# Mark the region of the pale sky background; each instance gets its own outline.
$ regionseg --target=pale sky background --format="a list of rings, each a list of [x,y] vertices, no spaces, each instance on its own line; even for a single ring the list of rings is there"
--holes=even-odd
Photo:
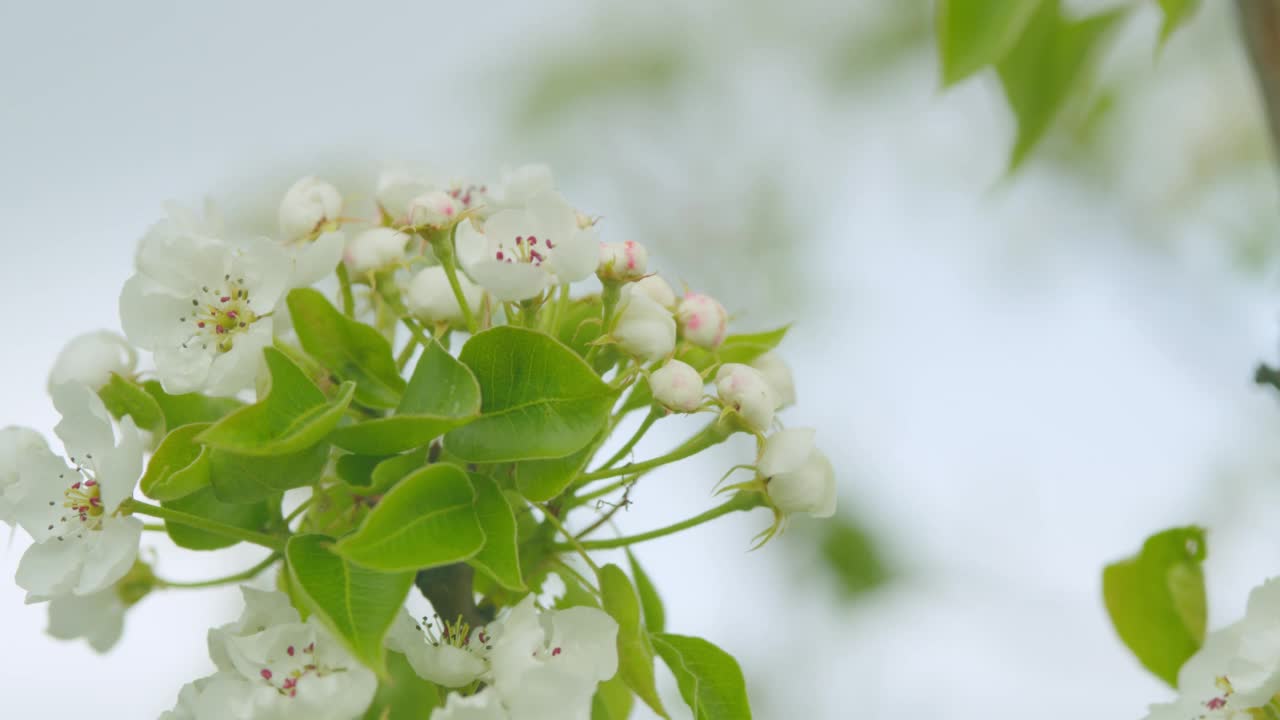
[[[715,194],[727,174],[761,146],[780,148],[777,175],[805,212],[780,242],[793,277],[738,282],[732,268],[758,250],[720,245],[703,252],[696,232],[676,241],[680,266],[658,251],[656,267],[696,286],[723,288],[744,329],[762,329],[765,318],[796,317],[784,351],[795,368],[801,403],[783,417],[789,425],[813,425],[840,472],[845,504],[874,530],[896,568],[898,581],[854,605],[840,607],[819,568],[781,543],[748,555],[749,540],[768,521],[761,512],[637,548],[665,596],[671,631],[706,636],[743,660],[759,718],[1132,718],[1168,694],[1115,639],[1100,601],[1099,570],[1160,528],[1195,522],[1210,527],[1209,595],[1215,627],[1240,614],[1248,589],[1280,568],[1265,506],[1277,500],[1277,403],[1249,383],[1255,362],[1275,355],[1280,300],[1273,266],[1242,273],[1221,247],[1217,219],[1245,222],[1277,191],[1271,176],[1247,180],[1205,207],[1184,208],[1160,243],[1144,242],[1150,206],[1122,207],[1116,197],[1156,198],[1185,162],[1181,153],[1227,111],[1256,121],[1248,78],[1238,57],[1186,72],[1196,47],[1179,39],[1141,70],[1149,96],[1120,124],[1117,187],[1087,187],[1037,163],[1008,183],[999,182],[1013,125],[989,77],[940,94],[930,62],[912,63],[845,102],[825,102],[800,63],[768,45],[735,46],[733,18],[665,2],[646,11],[691,37],[736,106],[732,123],[692,87],[668,114],[654,107],[649,133],[583,135],[573,126],[553,144],[525,144],[505,131],[519,66],[581,41],[612,16],[586,3],[433,4],[404,2],[0,3],[0,265],[5,343],[0,355],[0,421],[49,431],[57,420],[43,389],[46,372],[62,343],[80,331],[118,327],[115,299],[130,271],[132,246],[171,198],[194,204],[207,192],[235,204],[255,192],[270,206],[296,175],[427,161],[447,174],[491,174],[504,164],[536,160],[573,168],[563,190],[606,217],[605,234],[632,238],[635,216],[666,210],[652,198],[608,191],[581,158],[645,156],[659,137],[669,156],[652,160],[660,185],[681,187],[709,213],[744,213]],[[180,685],[207,672],[204,634],[240,612],[236,590],[155,594],[130,611],[124,640],[107,656],[44,636],[45,613],[6,581],[0,585],[0,717],[149,719],[172,705]],[[644,530],[700,511],[723,468],[749,458],[749,448],[738,446],[647,479],[619,521],[626,531]],[[247,566],[261,555],[250,547],[214,554],[179,552],[148,534],[164,577],[198,579]],[[867,10],[863,3],[798,5],[780,36]],[[1124,37],[1148,54],[1158,23],[1153,11],[1136,19]],[[659,452],[679,439],[676,421],[644,442],[637,455]],[[18,537],[0,551],[0,575],[11,577],[26,542]],[[712,148],[695,174],[670,147]]]

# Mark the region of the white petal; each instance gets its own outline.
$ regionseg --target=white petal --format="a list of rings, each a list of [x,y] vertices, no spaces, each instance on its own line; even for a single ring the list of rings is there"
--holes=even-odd
[[[58,521],[64,513],[65,491],[76,481],[80,479],[78,474],[45,447],[32,448],[18,456],[18,482],[6,491],[6,498],[11,499],[14,516],[19,525],[30,534],[37,543],[42,543],[65,531],[65,526]]]
[[[511,263],[492,261],[486,261],[472,267],[471,273],[476,282],[487,290],[499,301],[519,301],[535,297],[546,289],[550,282],[550,275],[540,268],[526,263]]]
[[[455,234],[455,251],[461,267],[469,273],[475,265],[495,257],[489,246],[489,241],[485,233],[480,232],[474,225],[472,221],[468,219],[457,226]]]
[[[76,383],[66,383],[52,388],[51,393],[54,405],[62,417],[55,427],[55,432],[71,455],[83,461],[87,454],[101,455],[114,448],[115,440],[112,428],[111,417],[97,393],[85,385]]]
[[[264,362],[263,349],[272,343],[271,320],[258,320],[246,331],[242,332],[234,338],[233,345],[228,352],[220,353],[213,357],[204,386],[205,392],[214,396],[231,396],[252,386],[257,375]]]
[[[86,639],[92,648],[101,653],[110,649],[119,639],[123,631],[125,606],[113,588],[92,595],[59,597],[50,601],[48,609],[49,624],[46,632],[52,637],[63,640]]]
[[[584,279],[595,273],[598,266],[599,252],[599,243],[597,234],[593,229],[579,230],[575,228],[569,232],[566,239],[557,243],[549,261],[560,282],[569,283]]]
[[[125,416],[121,422],[119,432],[120,440],[116,447],[103,451],[94,458],[103,506],[107,513],[113,513],[125,499],[131,497],[143,471],[144,440],[131,416]]]
[[[489,688],[475,695],[465,697],[456,693],[450,694],[444,707],[436,709],[430,716],[430,720],[508,720],[509,717],[495,689]]]
[[[113,332],[97,331],[80,335],[69,342],[58,355],[49,378],[49,387],[67,382],[79,382],[97,390],[108,383],[112,373],[127,375],[132,374],[137,362],[137,353],[124,338]]]
[[[50,598],[70,594],[75,587],[88,549],[85,543],[74,536],[67,536],[65,540],[52,539],[29,546],[20,560],[15,579],[18,585],[28,592],[29,597]]]
[[[323,233],[314,241],[298,249],[294,257],[294,267],[290,287],[307,287],[313,285],[334,272],[337,265],[341,262],[346,243],[345,235],[341,231]]]
[[[289,287],[289,282],[293,268],[293,258],[288,251],[277,243],[264,239],[254,239],[241,242],[239,247],[231,250],[227,264],[227,273],[232,281],[244,280],[243,284],[250,292],[250,307],[259,314],[264,314],[273,310]],[[219,282],[226,282],[224,276]]]
[[[588,607],[575,607],[550,613],[552,629],[548,645],[562,648],[562,653],[551,660],[572,668],[572,672],[592,678],[593,683],[608,680],[616,674],[618,666],[616,639],[618,631],[618,623],[603,611]]]
[[[91,594],[108,588],[126,575],[136,561],[143,523],[135,517],[106,518],[100,531],[85,533],[85,542],[88,546],[84,561],[84,566],[75,593],[79,595]]]
[[[165,391],[171,394],[183,394],[197,392],[203,389],[217,350],[203,338],[192,339],[185,347],[181,342],[170,342],[155,348],[153,358],[157,368],[157,374]]]
[[[21,468],[27,457],[48,458],[59,466],[63,466],[60,460],[51,453],[43,436],[33,430],[21,427],[6,427],[0,430],[0,523],[15,523],[16,506],[21,502],[23,491],[21,481]]]
[[[445,644],[433,645],[420,637],[416,647],[411,645],[404,653],[407,660],[417,675],[429,681],[448,688],[457,688],[466,686],[476,681],[487,671],[487,666],[482,659],[470,651]]]
[[[760,473],[766,477],[795,470],[800,467],[814,450],[816,430],[809,428],[793,428],[778,431],[767,439],[764,450],[757,464]]]
[[[181,318],[188,317],[191,310],[191,298],[179,296],[161,286],[149,277],[137,273],[126,281],[119,299],[121,325],[130,342],[144,349],[155,349],[181,331]]]

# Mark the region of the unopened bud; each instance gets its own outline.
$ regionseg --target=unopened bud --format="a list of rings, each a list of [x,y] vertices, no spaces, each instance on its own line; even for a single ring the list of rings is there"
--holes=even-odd
[[[772,425],[775,409],[777,404],[771,388],[763,375],[758,371],[746,365],[737,363],[729,363],[721,366],[717,373],[716,382],[718,395],[723,404],[728,408],[736,411],[750,428],[758,432],[764,432]]]
[[[796,394],[793,375],[788,365],[779,353],[770,351],[763,354],[751,362],[751,366],[760,372],[769,384],[777,402],[777,410],[796,403]]]
[[[335,186],[313,176],[308,176],[300,179],[286,191],[278,210],[278,221],[280,230],[285,240],[295,240],[313,235],[324,223],[335,220],[341,215],[343,202],[342,196]]]
[[[656,401],[673,412],[694,412],[701,404],[705,382],[696,369],[684,362],[673,359],[650,375],[649,383]]]
[[[829,460],[814,444],[815,431],[810,428],[797,428],[780,431],[767,438],[756,468],[766,483],[766,491],[774,506],[786,514],[804,512],[819,518],[831,517],[835,512],[837,500],[834,470]]]
[[[676,324],[670,312],[643,293],[630,292],[630,287],[625,287],[620,312],[612,336],[627,354],[638,356],[648,361],[655,361],[671,354],[674,350],[676,337]]]
[[[422,194],[411,200],[407,208],[408,224],[417,227],[423,226],[444,227],[452,223],[461,209],[459,201],[449,193],[438,190],[434,190]]]
[[[722,344],[726,336],[728,319],[727,311],[719,302],[707,295],[695,293],[687,293],[680,303],[676,312],[682,334],[685,339],[697,346],[714,350]]]
[[[465,319],[443,267],[433,266],[424,269],[417,274],[406,289],[405,297],[408,308],[419,318],[428,322],[446,321],[460,324]],[[464,296],[470,307],[478,307],[481,303],[483,290],[472,282],[463,274],[459,272],[458,280]]]
[[[357,272],[371,272],[387,269],[401,262],[404,258],[409,236],[391,228],[380,227],[363,231],[349,240],[344,255],[344,260],[351,269]]]
[[[600,243],[599,263],[597,273],[602,281],[627,281],[636,280],[644,276],[647,270],[647,251],[644,246],[634,241],[629,240],[621,243]]]

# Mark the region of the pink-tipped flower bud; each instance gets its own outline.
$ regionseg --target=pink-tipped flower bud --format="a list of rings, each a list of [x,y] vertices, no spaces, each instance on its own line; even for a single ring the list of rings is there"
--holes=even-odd
[[[685,339],[697,346],[714,350],[723,343],[727,330],[728,316],[724,307],[715,299],[703,294],[695,293],[687,293],[680,303],[676,312],[681,332]]]
[[[656,401],[671,411],[688,413],[697,410],[702,401],[705,382],[696,369],[684,362],[672,359],[649,376],[649,383]]]
[[[672,313],[643,293],[631,292],[628,285],[623,290],[618,319],[611,336],[625,352],[648,361],[656,361],[671,354],[674,350],[676,338],[676,326]]]
[[[621,243],[601,243],[597,274],[602,281],[632,281],[643,277],[647,271],[647,251],[644,246],[637,242],[629,240]]]
[[[407,208],[408,224],[417,227],[425,226],[436,227],[445,227],[454,222],[458,213],[462,210],[461,203],[450,193],[439,190],[432,190],[417,196],[410,201]]]
[[[754,431],[761,432],[767,431],[772,424],[777,403],[772,391],[765,377],[758,371],[746,365],[737,363],[728,363],[721,366],[717,373],[716,381],[718,395],[725,407],[737,412],[745,423]]]
[[[761,372],[773,391],[779,409],[795,404],[796,400],[796,393],[793,375],[789,366],[779,353],[770,351],[763,354],[750,363],[751,367]]]

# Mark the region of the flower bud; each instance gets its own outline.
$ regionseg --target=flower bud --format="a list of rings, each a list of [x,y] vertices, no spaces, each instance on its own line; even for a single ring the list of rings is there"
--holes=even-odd
[[[778,352],[770,351],[761,355],[752,362],[751,366],[762,374],[768,382],[777,402],[777,410],[795,404],[796,394],[793,375],[788,365]]]
[[[96,331],[77,336],[66,345],[56,358],[48,383],[49,388],[69,381],[87,385],[96,392],[109,382],[112,372],[127,377],[134,372],[137,360],[136,352],[123,337],[113,332],[105,331]]]
[[[649,383],[656,401],[673,412],[694,412],[699,406],[703,396],[703,390],[705,382],[696,369],[684,362],[672,359],[649,376]]]
[[[632,283],[631,287],[647,295],[660,305],[672,311],[676,309],[678,302],[677,298],[671,287],[663,278],[656,274],[652,274],[641,278]]]
[[[719,302],[709,296],[696,293],[687,293],[680,303],[676,312],[683,337],[695,345],[708,349],[714,350],[722,344],[726,336],[728,318],[726,310]]]
[[[643,293],[630,292],[630,287],[625,287],[620,312],[612,336],[624,351],[649,361],[655,361],[669,355],[674,351],[676,336],[676,324],[670,312]]]
[[[836,487],[833,467],[828,459],[814,444],[815,431],[809,427],[778,431],[768,438],[757,465],[758,471],[765,481],[767,494],[774,505],[785,514],[804,512],[818,518],[831,517],[836,511]]]
[[[427,322],[446,321],[456,323],[463,323],[464,317],[443,267],[433,266],[424,269],[415,276],[407,288],[405,295],[406,304],[414,315]],[[458,273],[458,281],[469,307],[479,307],[482,299],[483,289],[471,282],[464,274]]]
[[[750,428],[758,432],[763,432],[771,426],[777,404],[773,392],[763,374],[747,365],[736,363],[728,363],[721,366],[716,375],[717,392],[722,403],[738,413]]]
[[[286,191],[279,207],[278,216],[279,228],[286,240],[294,240],[310,236],[323,224],[339,217],[342,210],[343,199],[336,187],[313,176],[307,176],[300,179]]]
[[[460,210],[459,202],[452,194],[439,190],[433,190],[417,196],[409,202],[407,210],[409,225],[418,226],[444,227],[451,224]]]
[[[640,244],[630,240],[620,243],[601,243],[597,274],[602,281],[627,281],[636,280],[646,275],[647,265],[647,250]]]
[[[355,272],[370,272],[386,269],[398,263],[404,259],[409,236],[391,228],[380,227],[363,231],[349,240],[344,255],[345,262]]]

